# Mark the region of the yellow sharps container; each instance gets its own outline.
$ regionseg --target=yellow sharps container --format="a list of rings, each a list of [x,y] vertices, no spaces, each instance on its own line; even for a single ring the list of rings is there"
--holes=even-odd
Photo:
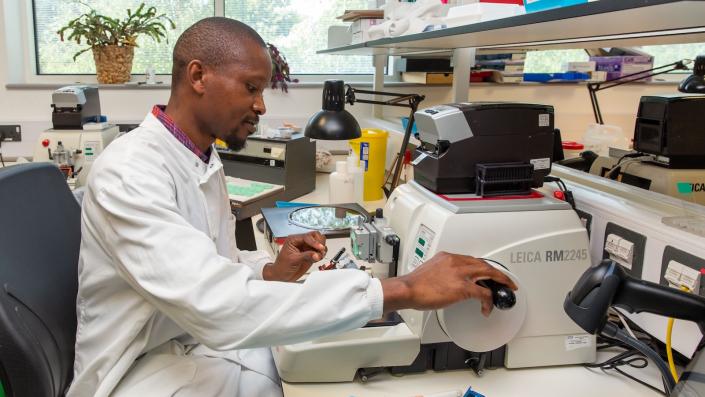
[[[362,129],[362,136],[356,139],[350,140],[349,143],[356,156],[359,160],[360,166],[364,173],[364,186],[363,199],[366,201],[373,201],[383,199],[383,187],[385,171],[386,157],[386,149],[388,137],[388,132],[380,129]]]

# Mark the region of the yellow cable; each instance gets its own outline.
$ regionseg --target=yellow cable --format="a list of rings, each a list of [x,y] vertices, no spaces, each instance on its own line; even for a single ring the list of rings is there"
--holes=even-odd
[[[669,318],[668,322],[666,338],[666,349],[669,367],[671,373],[675,382],[678,382],[679,377],[676,369],[674,360],[673,356],[671,338],[672,340],[672,332],[675,320],[673,318]],[[691,291],[686,287],[681,285],[681,290],[688,292]]]
[[[666,349],[669,367],[672,376],[676,383],[678,380],[678,376],[675,365],[673,355],[671,341],[672,335],[672,331],[674,324],[674,319],[669,317],[666,338]]]

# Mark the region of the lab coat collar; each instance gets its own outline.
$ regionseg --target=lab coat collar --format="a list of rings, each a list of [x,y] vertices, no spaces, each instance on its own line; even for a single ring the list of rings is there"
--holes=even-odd
[[[165,139],[174,150],[174,155],[179,156],[183,163],[185,168],[191,173],[198,177],[199,184],[204,184],[208,182],[212,176],[217,174],[222,168],[222,163],[213,144],[211,146],[209,162],[206,164],[194,153],[174,137],[159,120],[150,111],[140,125],[147,130],[156,131],[165,136]]]

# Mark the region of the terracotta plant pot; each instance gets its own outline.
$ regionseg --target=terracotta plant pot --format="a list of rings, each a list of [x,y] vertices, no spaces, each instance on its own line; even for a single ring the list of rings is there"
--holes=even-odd
[[[130,81],[134,51],[134,46],[123,46],[109,45],[107,46],[96,46],[92,47],[93,55],[96,67],[97,79],[100,84],[121,84]]]

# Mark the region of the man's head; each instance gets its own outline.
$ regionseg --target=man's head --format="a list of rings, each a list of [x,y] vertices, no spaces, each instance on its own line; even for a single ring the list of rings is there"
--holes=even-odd
[[[213,17],[201,20],[187,29],[178,39],[173,53],[172,88],[170,103],[174,101],[179,102],[179,108],[188,112],[192,123],[198,129],[198,133],[225,141],[232,150],[239,150],[244,146],[247,137],[254,132],[260,115],[264,114],[266,110],[263,98],[263,90],[268,86],[271,75],[271,61],[266,44],[253,29],[241,22],[223,17]]]

